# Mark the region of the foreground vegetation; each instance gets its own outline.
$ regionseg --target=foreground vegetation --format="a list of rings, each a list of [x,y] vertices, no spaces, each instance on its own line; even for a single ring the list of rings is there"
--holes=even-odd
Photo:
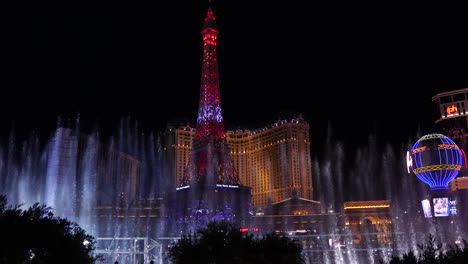
[[[418,247],[421,253],[416,253],[412,251],[405,253],[402,257],[395,256],[390,260],[389,264],[468,264],[468,244],[466,240],[463,240],[463,247],[450,245],[443,247],[441,243],[436,243],[435,237],[429,233],[429,236],[427,244],[419,244]]]
[[[255,239],[252,234],[243,233],[237,228],[226,222],[210,222],[207,227],[196,232],[183,237],[171,245],[168,252],[169,257],[174,264],[189,263],[221,263],[232,264],[259,263],[263,264],[284,263],[292,264],[299,263],[305,263],[301,245],[297,241],[286,236],[273,233]],[[418,244],[419,252],[410,251],[400,256],[393,256],[389,262],[380,261],[381,264],[385,263],[390,264],[468,264],[468,243],[465,239],[462,246],[456,245],[448,245],[444,247],[442,244],[437,244],[434,236],[429,233],[428,244]]]
[[[50,207],[37,203],[24,210],[20,209],[21,205],[12,206],[7,204],[7,200],[4,195],[0,195],[0,264],[14,264],[19,263],[37,264],[42,263],[53,264],[57,263],[82,264],[96,263],[100,258],[92,255],[95,245],[95,238],[89,235],[77,224],[62,218],[55,217]]]
[[[0,264],[31,264],[48,263],[93,264],[102,259],[102,257],[92,255],[96,243],[95,238],[88,234],[77,224],[66,219],[55,217],[50,207],[37,203],[26,209],[20,209],[21,205],[8,205],[6,197],[0,194]],[[173,264],[190,263],[208,263],[245,264],[249,263],[270,264],[278,263],[297,264],[304,264],[305,260],[302,254],[302,248],[298,241],[283,235],[272,233],[257,237],[252,234],[241,232],[239,228],[228,222],[210,222],[207,227],[182,237],[171,245],[168,251],[168,255]],[[468,264],[468,242],[464,239],[462,245],[447,245],[437,244],[434,236],[430,235],[427,244],[418,244],[419,252],[410,251],[401,256],[393,256],[387,264]]]
[[[196,233],[184,236],[177,241],[173,243],[169,249],[169,257],[174,264],[189,263],[220,263],[227,264],[242,263],[269,264],[278,263],[299,264],[306,263],[302,254],[302,248],[298,241],[285,236],[272,233],[262,237],[256,238],[251,234],[241,232],[240,229],[226,222],[210,222],[206,228],[198,230]]]

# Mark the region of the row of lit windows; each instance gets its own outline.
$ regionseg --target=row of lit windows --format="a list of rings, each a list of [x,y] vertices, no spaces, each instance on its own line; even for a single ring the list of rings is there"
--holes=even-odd
[[[286,198],[286,194],[273,196],[272,198],[270,194],[263,196],[258,193],[271,193],[274,186],[273,182],[278,186],[287,182],[280,180],[285,175],[299,175],[299,166],[302,164],[295,164],[293,173],[289,171],[290,166],[290,162],[299,162],[295,159],[289,160],[292,151],[295,152],[299,151],[299,139],[304,139],[304,145],[301,149],[308,149],[308,143],[308,126],[302,126],[302,129],[294,129],[288,128],[282,129],[276,128],[249,138],[242,137],[242,140],[235,140],[235,134],[228,134],[227,140],[230,145],[234,163],[242,184],[246,184],[252,188],[253,199],[254,205],[262,204],[265,205],[271,199],[273,203]],[[185,166],[188,162],[189,148],[193,139],[194,131],[184,131],[178,135],[178,165],[176,174],[181,177]],[[299,179],[290,179],[294,181],[294,185],[300,185]],[[290,142],[292,148],[279,143]],[[308,155],[308,151],[297,155]],[[260,171],[264,176],[258,177]],[[303,132],[297,136],[297,131]],[[287,134],[289,140],[284,138]],[[307,168],[305,172],[311,172]],[[311,166],[306,163],[304,166]],[[290,136],[295,134],[295,138]],[[254,151],[247,152],[249,149]],[[309,174],[304,176],[311,177]]]

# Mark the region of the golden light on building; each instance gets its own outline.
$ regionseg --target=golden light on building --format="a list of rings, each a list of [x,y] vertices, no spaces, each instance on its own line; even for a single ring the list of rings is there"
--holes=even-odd
[[[388,200],[372,200],[368,201],[350,201],[344,203],[344,209],[345,225],[346,229],[356,235],[353,243],[362,245],[370,243],[376,245],[389,245],[392,241],[392,224],[390,212],[390,204]]]
[[[300,117],[292,120],[283,120],[266,127],[251,131],[247,130],[226,131],[226,138],[229,145],[235,168],[242,184],[251,187],[253,205],[258,208],[264,208],[273,203],[295,196],[306,199],[313,200],[313,192],[310,151],[309,124]],[[195,129],[187,126],[176,129],[175,149],[176,169],[176,182],[180,182],[188,162],[191,143],[195,133]]]
[[[390,206],[389,201],[385,200],[376,200],[374,201],[357,201],[345,202],[344,204],[344,208],[345,210],[350,209],[366,209],[385,208],[390,208]]]
[[[468,188],[468,177],[457,177],[449,183],[449,189],[452,191],[463,190],[467,190]]]

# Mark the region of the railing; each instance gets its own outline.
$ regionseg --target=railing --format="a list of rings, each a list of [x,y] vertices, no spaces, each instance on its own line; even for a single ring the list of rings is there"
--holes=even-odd
[[[162,244],[148,237],[98,237],[96,240],[96,248],[93,253],[97,256],[102,256],[104,259],[104,263],[135,264],[144,264],[148,263],[161,264],[163,263],[162,249]]]

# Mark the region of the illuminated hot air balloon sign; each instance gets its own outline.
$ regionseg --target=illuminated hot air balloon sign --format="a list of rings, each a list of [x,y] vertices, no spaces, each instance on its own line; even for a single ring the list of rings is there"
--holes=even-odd
[[[430,186],[431,190],[447,190],[449,184],[458,174],[463,164],[463,156],[461,151],[454,141],[445,135],[435,133],[425,135],[417,141],[407,155],[407,165],[418,178],[425,183]]]

